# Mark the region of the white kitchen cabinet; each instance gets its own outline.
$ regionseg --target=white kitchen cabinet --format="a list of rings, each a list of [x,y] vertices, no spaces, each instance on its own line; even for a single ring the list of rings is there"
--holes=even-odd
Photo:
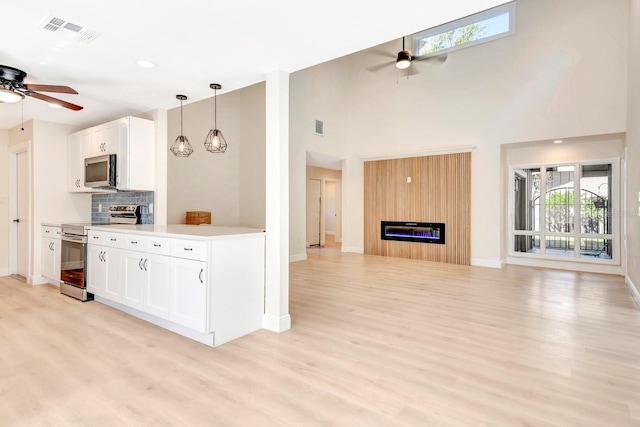
[[[119,145],[117,153],[117,189],[122,190],[128,190],[151,191],[155,190],[155,125],[153,121],[136,117],[129,116],[116,121],[117,125]]]
[[[203,333],[208,332],[207,316],[206,314],[208,309],[207,304],[208,275],[206,262],[186,259],[174,258],[171,261],[171,308],[169,319],[174,322],[192,329]]]
[[[70,192],[79,193],[92,191],[92,189],[84,186],[84,146],[90,143],[91,139],[91,134],[89,130],[85,130],[68,135],[68,191]]]
[[[143,298],[145,283],[147,279],[147,275],[144,269],[144,254],[141,252],[125,250],[123,256],[123,267],[124,277],[122,303],[135,309],[142,310],[143,304]]]
[[[119,146],[119,138],[118,121],[112,121],[89,129],[90,137],[83,147],[84,158],[89,158],[109,154],[118,154]]]
[[[91,239],[106,243],[110,241],[109,237],[115,238],[116,237],[102,235],[90,234],[87,249],[87,290],[95,295],[103,297],[116,302],[121,302],[122,298],[123,278],[123,250],[116,247],[105,246],[91,243]]]
[[[164,319],[169,319],[170,297],[170,266],[171,258],[164,256],[151,254],[139,251],[125,250],[123,255],[124,273],[124,289],[122,303],[128,306]]]
[[[60,282],[61,257],[61,242],[60,237],[61,231],[61,227],[43,226],[41,230],[42,234],[42,276],[55,282]]]

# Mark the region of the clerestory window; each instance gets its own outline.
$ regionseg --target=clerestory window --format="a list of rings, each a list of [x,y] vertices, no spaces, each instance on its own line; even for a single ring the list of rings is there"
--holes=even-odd
[[[515,1],[506,4],[435,27],[414,35],[414,51],[417,57],[426,57],[448,52],[501,38],[515,33]]]

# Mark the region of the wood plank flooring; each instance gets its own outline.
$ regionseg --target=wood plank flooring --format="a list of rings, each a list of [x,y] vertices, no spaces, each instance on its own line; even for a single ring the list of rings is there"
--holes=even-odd
[[[309,260],[291,264],[290,306],[293,328],[282,334],[260,331],[212,349],[95,302],[82,303],[64,296],[51,286],[30,286],[8,277],[0,277],[0,426],[582,426],[640,426],[640,313],[621,277],[511,266],[500,270],[326,251],[309,253]]]

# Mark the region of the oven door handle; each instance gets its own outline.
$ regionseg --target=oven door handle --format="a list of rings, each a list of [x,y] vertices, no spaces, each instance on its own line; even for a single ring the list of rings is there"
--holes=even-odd
[[[67,235],[63,234],[61,236],[61,240],[65,241],[81,243],[86,243],[86,236]]]

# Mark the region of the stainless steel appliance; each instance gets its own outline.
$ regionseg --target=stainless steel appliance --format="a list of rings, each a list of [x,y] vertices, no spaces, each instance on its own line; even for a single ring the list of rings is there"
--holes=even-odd
[[[86,259],[87,230],[85,224],[63,224],[61,238],[61,277],[60,289],[61,293],[78,299],[82,301],[93,300],[93,294],[87,292],[85,279]]]
[[[61,245],[61,278],[60,289],[61,293],[83,301],[93,300],[93,294],[87,292],[86,283],[87,270],[86,272],[87,240],[88,229],[93,225],[106,225],[103,223],[76,223],[72,224],[62,224]],[[114,205],[109,207],[109,224],[139,224],[141,221],[141,207],[138,205]]]
[[[85,166],[84,183],[85,187],[89,187],[115,189],[117,183],[116,154],[108,154],[100,156],[85,159]]]

